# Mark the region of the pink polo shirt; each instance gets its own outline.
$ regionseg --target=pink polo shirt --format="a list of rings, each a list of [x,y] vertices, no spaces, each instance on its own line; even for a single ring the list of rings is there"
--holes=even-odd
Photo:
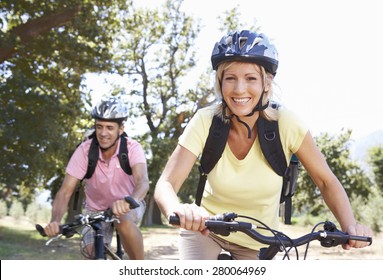
[[[94,173],[91,178],[86,180],[85,190],[86,194],[86,208],[90,210],[102,211],[112,206],[112,203],[117,200],[123,199],[126,195],[131,195],[135,187],[134,183],[133,176],[127,175],[121,167],[118,156],[120,142],[119,140],[116,151],[108,163],[103,160],[101,149],[99,153],[99,159]],[[66,172],[70,175],[80,180],[85,177],[88,161],[88,154],[91,142],[91,140],[88,140],[80,144],[70,159],[66,169]],[[129,162],[131,167],[139,163],[146,163],[146,158],[141,145],[133,139],[127,138],[128,152]]]

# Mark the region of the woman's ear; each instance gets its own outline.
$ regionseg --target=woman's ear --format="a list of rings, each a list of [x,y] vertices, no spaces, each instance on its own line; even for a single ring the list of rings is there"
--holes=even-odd
[[[271,86],[274,76],[272,74],[268,73],[266,73],[265,86],[265,92],[269,92],[270,88],[271,90]]]

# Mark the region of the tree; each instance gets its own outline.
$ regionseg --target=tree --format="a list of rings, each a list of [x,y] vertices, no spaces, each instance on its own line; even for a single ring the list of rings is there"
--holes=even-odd
[[[219,29],[220,31],[225,33],[242,29],[247,29],[257,31],[259,31],[260,27],[256,27],[256,23],[257,21],[255,17],[254,20],[254,25],[250,24],[247,23],[242,20],[241,15],[239,11],[239,7],[237,4],[237,6],[231,9],[224,12],[223,16],[219,16],[218,19],[220,23],[220,27]]]
[[[132,6],[121,19],[125,28],[117,38],[119,43],[116,47],[115,56],[117,72],[128,81],[132,117],[138,117],[143,116],[148,127],[147,133],[143,134],[140,138],[148,153],[148,166],[151,185],[151,190],[148,196],[148,209],[144,224],[152,223],[161,224],[161,216],[158,208],[155,204],[152,195],[154,188],[168,157],[176,145],[178,138],[181,134],[185,125],[194,113],[201,95],[206,93],[189,90],[180,91],[181,84],[191,68],[195,66],[195,53],[193,49],[193,43],[199,31],[199,25],[192,18],[181,11],[182,0],[168,1],[158,9],[137,8]]]
[[[83,128],[87,126],[89,119],[85,104],[89,104],[89,93],[82,83],[86,72],[112,69],[110,48],[114,34],[122,28],[114,16],[122,9],[126,9],[130,5],[124,1],[82,1],[78,0],[62,1],[11,1],[7,0],[0,3],[0,92],[1,96],[0,107],[0,144],[2,148],[0,174],[0,197],[10,203],[15,196],[26,206],[32,199],[36,188],[44,188],[50,182],[52,188],[57,189],[62,180],[69,154],[78,142]]]
[[[371,182],[358,164],[350,159],[350,150],[349,150],[351,131],[343,131],[338,135],[332,136],[327,133],[322,134],[314,139],[322,152],[329,165],[330,168],[343,186],[349,197],[359,197],[366,202],[371,191]],[[297,208],[298,211],[306,211],[315,216],[319,215],[323,211],[327,211],[322,198],[318,189],[313,182],[304,168],[302,168],[299,176],[296,193],[294,199],[294,204]]]
[[[373,147],[368,151],[369,159],[368,161],[372,168],[372,172],[373,172],[375,184],[380,194],[383,194],[383,147],[381,146],[376,146],[374,147]]]

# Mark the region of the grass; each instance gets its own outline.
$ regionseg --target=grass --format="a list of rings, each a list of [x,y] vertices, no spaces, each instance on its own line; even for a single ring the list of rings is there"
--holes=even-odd
[[[84,259],[80,251],[80,234],[67,239],[63,237],[53,241],[47,246],[44,244],[47,242],[48,238],[40,236],[40,235],[31,224],[26,225],[17,225],[12,219],[12,223],[0,224],[0,259],[3,260],[80,260]],[[167,226],[152,226],[150,227],[141,227],[141,230],[144,235],[150,234],[151,229],[163,229],[170,228]]]
[[[0,226],[0,259],[3,260],[74,260],[83,259],[83,258],[79,250],[79,238],[75,237],[68,239],[62,239],[54,241],[48,246],[44,245],[47,239],[41,236],[33,229],[16,229]]]

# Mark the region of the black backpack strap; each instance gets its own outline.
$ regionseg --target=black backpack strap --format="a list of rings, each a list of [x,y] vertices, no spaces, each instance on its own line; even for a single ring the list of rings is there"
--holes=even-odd
[[[210,127],[208,136],[201,156],[199,169],[200,173],[200,177],[197,191],[195,203],[200,206],[205,185],[207,179],[207,175],[214,167],[220,158],[226,145],[227,140],[230,126],[222,121],[218,116],[214,116]]]
[[[99,145],[97,139],[94,134],[91,136],[92,140],[88,155],[88,167],[87,172],[84,178],[84,179],[88,179],[91,178],[96,168],[99,156]],[[125,132],[121,135],[120,140],[120,146],[118,156],[120,163],[121,168],[123,169],[126,174],[131,175],[132,175],[132,171],[129,163],[127,143],[126,136],[127,138],[127,134]]]
[[[291,224],[292,202],[291,198],[294,194],[298,175],[299,161],[297,157],[293,154],[288,167],[285,157],[280,139],[278,123],[277,121],[269,121],[259,116],[258,123],[258,130],[259,140],[263,154],[275,172],[279,175],[283,177],[283,184],[280,199],[280,203],[285,203],[285,211],[284,216],[285,224]]]
[[[127,141],[126,139],[127,135],[125,132],[121,135],[120,140],[120,146],[118,156],[120,163],[121,168],[124,170],[126,174],[131,175],[132,175],[132,170],[129,163],[128,150],[127,145]]]
[[[94,172],[97,165],[98,160],[99,156],[99,145],[97,140],[96,137],[93,137],[91,143],[88,155],[88,165],[87,172],[84,178],[87,179],[91,178]]]
[[[299,169],[299,161],[296,155],[294,154],[293,154],[290,160],[290,162],[287,173],[287,176],[284,177],[283,187],[281,197],[281,203],[284,202],[285,204],[285,211],[284,218],[285,224],[291,224],[292,204],[292,196],[293,196],[295,192]]]
[[[258,119],[258,136],[261,148],[264,155],[274,171],[280,176],[285,176],[287,169],[287,164],[280,138],[278,123],[277,121],[269,121],[264,118],[260,116]]]

